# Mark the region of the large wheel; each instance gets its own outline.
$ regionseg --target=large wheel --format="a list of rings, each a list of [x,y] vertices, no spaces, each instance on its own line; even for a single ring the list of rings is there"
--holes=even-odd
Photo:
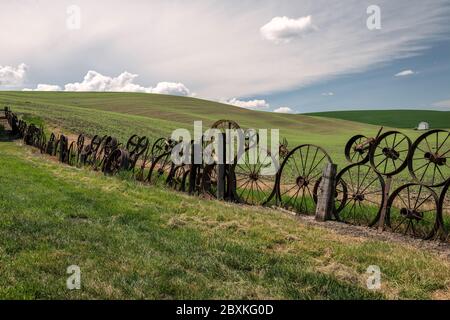
[[[333,162],[325,150],[320,147],[313,145],[306,144],[297,147],[290,152],[283,162],[277,176],[277,189],[276,187],[277,201],[280,206],[298,213],[314,213],[315,209],[314,194],[314,189],[321,177],[325,164]]]
[[[78,164],[77,160],[78,158],[78,154],[77,150],[76,143],[75,141],[72,141],[69,147],[68,154],[68,161],[67,163],[72,166],[76,166]]]
[[[447,159],[450,157],[450,132],[445,130],[432,130],[420,136],[413,144],[410,157],[408,161],[408,167],[411,175],[418,183],[433,187],[438,187],[444,185],[450,176],[450,160]]]
[[[411,140],[405,135],[396,131],[390,131],[383,134],[376,140],[371,148],[369,157],[371,165],[375,171],[383,175],[390,176],[394,175],[402,171],[407,165],[407,161],[409,157],[411,146]]]
[[[134,171],[134,168],[139,158],[140,157],[145,153],[149,145],[149,141],[147,137],[143,136],[144,137],[140,137],[136,135],[133,135],[128,141],[126,146],[128,151],[130,155],[130,165],[129,170],[133,169]]]
[[[279,168],[279,164],[276,158],[264,150],[262,152],[255,148],[247,148],[245,152],[235,158],[230,170],[232,185],[231,189],[235,200],[241,203],[252,205],[265,205],[275,195],[276,177]]]
[[[438,213],[438,196],[431,188],[422,185],[410,183],[402,186],[393,192],[388,201],[386,220],[386,224],[390,227],[393,232],[398,232],[422,239],[430,239],[438,230],[441,224],[440,217]]]
[[[182,165],[174,168],[173,173],[172,173],[168,182],[168,185],[172,188],[179,191],[182,191],[182,186],[185,173],[186,173],[186,169],[184,165]]]
[[[335,211],[335,216],[337,220],[351,224],[372,226],[378,221],[382,206],[384,202],[385,188],[385,183],[383,178],[380,173],[375,172],[371,166],[354,164],[343,169],[337,176]]]
[[[369,161],[369,153],[372,143],[370,143],[367,137],[363,135],[355,135],[348,141],[345,147],[345,154],[346,158],[350,163],[355,164],[363,164]]]
[[[226,130],[235,130],[240,129],[240,126],[235,121],[231,120],[221,120],[217,121],[210,127],[214,129],[219,129],[223,134],[224,132],[225,134]]]

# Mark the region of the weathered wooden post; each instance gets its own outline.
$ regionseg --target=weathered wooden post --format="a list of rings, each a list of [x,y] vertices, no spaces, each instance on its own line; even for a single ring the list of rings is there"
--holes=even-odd
[[[225,198],[225,181],[226,151],[226,134],[222,132],[220,138],[219,136],[218,147],[218,162],[216,166],[217,174],[217,199],[220,200],[224,200]]]
[[[318,190],[317,206],[316,207],[315,219],[319,221],[323,221],[330,220],[332,216],[334,208],[335,195],[336,177],[337,169],[337,165],[332,163],[328,163],[324,169],[321,181]]]
[[[195,153],[197,149],[197,147],[194,141],[191,141],[191,167],[189,177],[189,189],[188,191],[190,195],[192,195],[197,191],[196,188],[197,174],[198,168],[198,164],[196,164],[195,159],[196,161]]]
[[[388,175],[386,179],[384,194],[384,199],[381,210],[380,217],[378,224],[378,229],[379,233],[384,231],[386,215],[387,211],[387,204],[390,192],[391,185],[392,181],[392,176]]]

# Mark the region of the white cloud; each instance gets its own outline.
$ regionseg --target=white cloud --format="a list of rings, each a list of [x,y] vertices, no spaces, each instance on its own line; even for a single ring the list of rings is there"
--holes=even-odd
[[[42,84],[38,84],[36,89],[30,89],[26,88],[21,91],[61,91],[61,87],[57,85]]]
[[[98,91],[121,92],[137,92],[152,93],[173,95],[188,96],[190,95],[190,91],[183,83],[161,82],[156,85],[156,87],[144,87],[133,82],[139,75],[126,72],[121,73],[118,77],[111,77],[103,75],[98,72],[90,70],[85,76],[82,82],[71,83],[65,84],[65,91]]]
[[[150,89],[150,92],[153,93],[163,94],[174,95],[187,96],[191,95],[192,96],[194,94],[190,94],[190,90],[183,84],[182,83],[164,82],[159,82],[156,86],[156,87]]]
[[[277,113],[293,113],[293,110],[291,108],[287,107],[282,107],[275,109],[274,112]]]
[[[23,63],[22,63],[17,66],[18,67],[10,66],[1,66],[0,64],[0,86],[18,86],[22,85],[25,79],[27,69],[28,69],[27,65]]]
[[[440,101],[433,103],[434,108],[435,107],[446,108],[450,108],[450,99],[448,100]]]
[[[334,93],[332,92],[325,92],[320,95],[324,96],[334,96]]]
[[[416,73],[412,70],[405,70],[400,72],[396,74],[395,73],[395,77],[400,77],[413,75]]]
[[[264,100],[251,100],[247,101],[239,100],[235,98],[226,101],[226,103],[243,108],[254,109],[266,109],[270,107],[269,103],[268,103]]]
[[[264,38],[271,41],[278,42],[289,42],[295,38],[300,37],[306,33],[313,31],[318,29],[312,24],[312,18],[309,14],[309,16],[301,17],[297,19],[292,19],[285,16],[281,17],[275,17],[268,23],[261,27],[260,31]]]

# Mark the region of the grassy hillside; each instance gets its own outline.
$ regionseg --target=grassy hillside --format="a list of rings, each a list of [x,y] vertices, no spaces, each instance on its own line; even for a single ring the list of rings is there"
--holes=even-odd
[[[379,127],[361,123],[329,118],[307,116],[303,115],[281,114],[248,110],[215,102],[191,98],[151,94],[127,93],[76,93],[54,92],[0,92],[0,105],[10,105],[14,111],[29,117],[42,119],[47,125],[54,126],[62,129],[66,132],[77,133],[84,133],[92,136],[96,134],[112,134],[124,141],[133,134],[146,135],[154,139],[169,135],[173,129],[180,128],[193,129],[193,121],[203,120],[206,127],[220,119],[231,119],[236,121],[244,128],[272,128],[280,130],[280,135],[288,139],[290,148],[307,143],[320,145],[326,149],[336,163],[341,167],[346,165],[344,158],[344,147],[348,139],[352,136],[360,133],[370,136],[376,135]],[[418,136],[418,132],[411,130],[402,130],[413,139]]]
[[[277,211],[247,207],[199,199],[182,194],[117,178],[106,177],[96,172],[65,166],[57,163],[33,149],[0,139],[0,298],[53,299],[103,298],[110,299],[152,298],[171,299],[231,298],[236,299],[268,299],[272,298],[309,299],[448,298],[448,275],[450,271],[448,260],[435,254],[404,245],[341,235],[319,227],[306,226],[293,217]],[[379,265],[382,271],[382,289],[375,292],[366,289],[366,270],[369,265]],[[81,267],[81,290],[70,291],[66,289],[66,268],[72,264]]]
[[[305,115],[330,118],[332,118],[353,121],[375,125],[409,129],[414,128],[422,121],[427,121],[432,129],[441,128],[450,128],[450,111],[415,110],[361,110],[359,111],[341,111],[329,112],[309,113]]]

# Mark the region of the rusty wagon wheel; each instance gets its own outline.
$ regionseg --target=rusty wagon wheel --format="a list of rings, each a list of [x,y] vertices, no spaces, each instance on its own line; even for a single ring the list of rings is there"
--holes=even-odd
[[[240,129],[240,127],[237,122],[236,122],[232,120],[218,120],[210,127],[214,129],[218,129],[222,132],[225,133],[227,129]]]
[[[102,168],[102,170],[105,174],[110,175],[114,175],[118,173],[119,171],[127,169],[127,168],[129,164],[129,154],[127,150],[121,149],[114,149],[107,157]]]
[[[363,164],[369,162],[369,152],[372,144],[366,136],[362,135],[355,135],[348,141],[345,147],[345,156],[348,161],[353,164]]]
[[[336,190],[337,195],[335,205],[335,209],[334,213],[337,220],[351,224],[373,226],[379,219],[385,196],[385,183],[382,175],[373,170],[372,166],[364,165],[354,164],[345,168],[339,172],[336,178],[337,183]]]
[[[84,146],[85,138],[83,134],[80,134],[77,139],[76,146],[76,157],[75,161],[77,165],[79,164],[81,160],[81,156]]]
[[[389,131],[379,136],[374,143],[371,148],[369,157],[371,165],[375,171],[383,175],[390,176],[394,175],[402,171],[407,166],[407,162],[410,154],[411,146],[411,140],[405,135],[396,131]]]
[[[408,168],[411,175],[415,180],[417,182],[432,187],[438,187],[444,185],[450,176],[450,162],[448,159],[450,156],[450,132],[446,130],[432,130],[422,135],[414,142],[408,162]]]
[[[213,198],[217,197],[217,169],[216,164],[211,164],[203,167],[202,173],[201,176],[201,185],[202,193],[209,197]]]
[[[186,173],[186,169],[184,165],[180,165],[175,167],[171,176],[168,182],[168,185],[175,190],[181,191],[184,177],[185,173]]]
[[[75,141],[72,141],[69,147],[68,152],[68,159],[67,163],[72,166],[76,166],[77,164],[78,154],[77,150],[76,143]]]
[[[57,156],[59,161],[63,163],[67,163],[68,162],[68,158],[69,142],[67,137],[63,135],[61,135],[57,141],[54,155]]]
[[[441,194],[439,200],[439,214],[442,218],[443,226],[443,238],[447,240],[448,241],[450,241],[450,196],[449,191],[450,183],[450,179],[448,179],[441,192]]]
[[[315,209],[314,197],[313,195],[314,189],[322,175],[322,172],[325,165],[332,162],[331,158],[324,149],[318,146],[308,144],[304,144],[294,148],[284,160],[277,175],[277,188],[276,186],[277,201],[281,207],[300,213],[313,213]]]
[[[279,169],[279,161],[267,151],[254,148],[246,148],[245,152],[236,156],[230,168],[230,173],[232,184],[231,191],[235,200],[241,203],[252,205],[265,205],[274,197],[276,188],[276,176]]]
[[[107,136],[102,139],[102,141],[101,145],[95,155],[94,167],[94,171],[95,170],[102,168],[106,160],[109,156],[114,150],[118,149],[119,145],[119,144],[118,140],[114,137],[110,136]]]
[[[155,159],[152,163],[146,181],[152,184],[162,185],[168,182],[173,171],[174,165],[171,160],[171,152],[166,152]]]
[[[52,155],[54,154],[54,150],[56,147],[56,135],[52,132],[48,141],[46,144],[45,151],[47,154]]]
[[[129,169],[134,169],[139,158],[140,157],[147,151],[149,144],[149,140],[146,136],[140,137],[136,135],[134,135],[128,140],[126,148],[129,152],[130,156],[130,160]]]
[[[442,222],[438,212],[439,200],[437,194],[429,187],[418,184],[411,183],[402,186],[393,192],[388,201],[386,217],[386,224],[390,227],[393,232],[398,232],[422,239],[429,239],[433,237],[438,230]]]
[[[162,138],[160,138],[156,140],[152,146],[151,151],[151,160],[153,160],[166,153],[170,152],[172,149],[176,144],[174,140],[170,139]]]

